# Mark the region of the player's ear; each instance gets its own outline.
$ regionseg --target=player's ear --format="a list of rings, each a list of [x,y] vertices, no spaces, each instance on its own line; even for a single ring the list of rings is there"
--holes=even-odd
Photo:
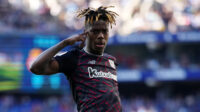
[[[86,29],[84,29],[84,33],[86,33],[87,38],[88,36],[88,32],[90,32]]]
[[[86,29],[84,29],[84,33],[86,33]]]
[[[90,25],[85,25],[84,32],[85,33],[87,33],[87,36],[90,31],[91,30],[91,26]]]

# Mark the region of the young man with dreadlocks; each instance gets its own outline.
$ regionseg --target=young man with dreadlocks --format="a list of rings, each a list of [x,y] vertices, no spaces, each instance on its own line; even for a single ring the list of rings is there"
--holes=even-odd
[[[78,17],[85,17],[85,26],[84,33],[74,36],[68,38],[64,40],[52,47],[48,49],[38,56],[38,57],[33,63],[30,69],[33,73],[37,74],[46,75],[54,74],[60,72],[64,73],[69,79],[74,99],[77,104],[78,112],[122,112],[118,88],[116,69],[116,59],[112,56],[105,53],[104,52],[108,39],[108,35],[109,25],[115,24],[115,18],[117,14],[114,12],[106,10],[109,7],[100,7],[97,9],[93,9],[89,8],[82,10],[78,12]],[[55,56],[60,50],[67,46],[74,44],[79,41],[82,41],[81,46],[85,48],[81,49],[75,49],[68,52],[64,54],[59,56]],[[86,41],[86,45],[84,47],[84,41]]]

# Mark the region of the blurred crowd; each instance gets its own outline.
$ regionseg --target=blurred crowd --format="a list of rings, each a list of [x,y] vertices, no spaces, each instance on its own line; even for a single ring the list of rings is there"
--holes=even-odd
[[[37,13],[30,12],[28,7],[24,6],[23,6],[22,2],[24,1],[20,0],[21,1],[15,0],[1,0],[0,3],[0,32],[3,33],[16,33],[14,34],[21,33],[25,33],[23,34],[30,33],[42,33],[56,32],[60,31],[61,32],[66,29],[66,28],[61,21],[50,15],[49,10],[47,7],[41,7],[40,11],[37,11]],[[25,3],[27,2],[25,1],[23,2]],[[68,31],[70,30],[65,30]]]
[[[76,108],[71,96],[68,95],[60,97],[61,96],[51,96],[45,95],[47,96],[41,95],[35,96],[27,95],[25,96],[21,95],[14,96],[16,95],[9,95],[5,94],[7,95],[2,95],[0,98],[0,108],[1,112],[75,112]]]
[[[122,101],[124,112],[199,112],[200,110],[200,94],[196,95],[181,96],[172,96],[174,95],[170,96],[172,97],[166,96],[162,93],[163,94],[159,94],[156,98],[150,98],[145,96],[141,96],[141,98],[139,95],[133,98],[127,99],[122,99]]]
[[[117,19],[117,26],[112,28],[111,34],[117,33],[121,35],[127,35],[134,32],[147,31],[158,31],[160,32],[165,31],[169,31],[175,33],[180,31],[200,30],[200,0],[127,0],[78,0],[0,0],[0,32],[12,32],[43,33],[66,33],[73,32],[79,30],[83,28],[83,19],[76,18],[76,12],[81,9],[89,7],[93,7],[96,8],[102,5],[106,5],[107,6],[112,5],[116,7],[109,9],[119,13],[119,17]]]
[[[189,69],[200,69],[200,60],[199,58],[195,59],[191,59],[192,57],[187,54],[183,53],[175,59],[176,58],[165,57],[167,56],[159,57],[153,57],[143,58],[135,55],[131,55],[127,56],[128,55],[120,54],[116,55],[117,61],[118,59],[119,69],[136,69],[140,70],[145,69],[155,70],[162,69],[170,69],[174,68],[177,69],[182,68],[186,70]]]
[[[183,96],[176,95],[168,96],[164,93],[158,92],[155,98],[151,98],[148,96],[142,96],[138,95],[134,97],[134,96],[130,98],[124,97],[122,97],[122,102],[123,112],[199,112],[200,110],[200,95],[199,93]],[[1,112],[77,112],[76,110],[76,106],[72,99],[71,95],[59,96],[37,96],[26,95],[26,96],[21,95],[15,96],[17,95],[2,95],[0,98],[0,108]]]
[[[122,44],[120,47],[111,47],[111,49],[109,49],[114,56],[115,56],[117,60],[119,65],[117,66],[121,69],[128,69],[145,70],[145,69],[149,70],[153,70],[153,71],[161,69],[176,69],[195,70],[199,70],[200,68],[200,52],[198,43],[190,43],[186,44],[182,43],[178,44],[177,43],[168,45],[166,44],[161,44],[157,45],[154,42],[155,48],[152,49],[147,46],[143,45],[140,45],[140,47],[137,47],[137,45],[131,45],[125,48]]]

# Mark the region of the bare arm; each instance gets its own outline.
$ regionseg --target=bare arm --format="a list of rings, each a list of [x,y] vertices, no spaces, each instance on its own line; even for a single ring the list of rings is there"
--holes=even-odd
[[[66,39],[51,47],[40,54],[33,63],[30,68],[30,71],[34,73],[34,74],[43,75],[48,75],[56,73],[58,73],[59,67],[59,65],[57,61],[53,58],[55,55],[56,54],[62,49],[67,46],[72,45],[76,42],[81,41],[82,41],[81,47],[85,46],[84,45],[84,44],[86,33],[84,33],[82,34],[73,36]]]

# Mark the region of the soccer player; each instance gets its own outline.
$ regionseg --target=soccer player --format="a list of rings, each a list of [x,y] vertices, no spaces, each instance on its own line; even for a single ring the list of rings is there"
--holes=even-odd
[[[118,90],[118,86],[116,68],[116,59],[112,56],[105,53],[104,52],[108,39],[109,34],[108,33],[109,29],[109,25],[115,24],[115,18],[117,14],[115,12],[106,10],[109,7],[100,7],[96,9],[87,8],[78,12],[78,17],[85,17],[85,24],[84,33],[74,36],[67,38],[54,46],[41,53],[33,63],[30,68],[31,71],[36,74],[47,75],[54,74],[60,72],[64,73],[67,77],[70,82],[71,88],[75,102],[76,102],[78,111],[81,112],[120,112],[122,111],[119,93]],[[74,49],[63,54],[59,56],[55,56],[60,50],[67,46],[72,45],[81,40],[81,46],[85,48],[81,49]],[[84,46],[84,42],[87,44]]]

